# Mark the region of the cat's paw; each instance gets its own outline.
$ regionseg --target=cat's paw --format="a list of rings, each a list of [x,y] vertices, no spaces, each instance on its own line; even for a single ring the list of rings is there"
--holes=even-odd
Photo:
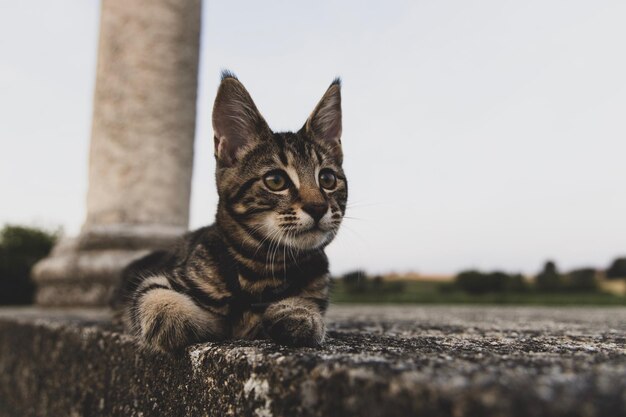
[[[150,321],[142,324],[141,337],[143,344],[149,349],[167,353],[179,352],[191,343],[198,342],[197,331],[191,322],[168,316],[167,313],[160,313]]]
[[[268,307],[263,317],[263,327],[268,336],[277,343],[283,345],[301,347],[316,347],[322,343],[325,335],[325,324],[322,315],[318,312],[307,307],[297,305],[297,302],[282,301]]]
[[[223,332],[223,327],[221,322],[217,317],[195,305],[191,299],[184,295],[167,289],[155,289],[145,294],[140,300],[138,307],[139,331],[143,344],[150,349],[165,352],[174,352],[179,351],[191,344],[203,341],[214,340],[221,340]]]

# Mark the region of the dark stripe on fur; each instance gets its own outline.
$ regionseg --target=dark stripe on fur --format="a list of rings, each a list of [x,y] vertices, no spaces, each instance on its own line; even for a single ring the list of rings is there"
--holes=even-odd
[[[135,293],[137,299],[141,298],[143,295],[152,290],[157,289],[170,289],[166,286],[161,284],[152,284],[143,288],[137,292]]]
[[[140,299],[147,293],[153,290],[158,289],[165,289],[169,290],[170,289],[166,286],[159,284],[152,284],[143,288],[139,291],[134,293],[133,296],[132,311],[136,313],[137,311]]]
[[[228,304],[229,300],[228,298],[220,299],[216,299],[212,297],[201,289],[191,278],[181,273],[178,278],[180,279],[185,287],[182,292],[198,302],[205,307],[222,307]]]
[[[258,176],[247,181],[240,187],[238,189],[234,195],[230,198],[229,202],[230,204],[234,204],[239,201],[252,186],[257,182],[261,180]]]
[[[278,147],[278,152],[279,158],[284,165],[287,166],[288,164],[288,159],[284,151],[285,145],[284,139],[283,139],[281,135],[274,135],[272,136]]]
[[[226,210],[231,219],[248,234],[255,238],[257,241],[261,241],[265,238],[260,233],[252,229],[246,225],[243,221],[246,218],[233,211],[233,208],[227,205]],[[227,233],[223,232],[222,236],[227,237],[225,238],[230,238]]]
[[[164,313],[159,313],[151,323],[149,323],[148,327],[145,333],[146,340],[153,340],[161,330],[165,321],[164,317]]]

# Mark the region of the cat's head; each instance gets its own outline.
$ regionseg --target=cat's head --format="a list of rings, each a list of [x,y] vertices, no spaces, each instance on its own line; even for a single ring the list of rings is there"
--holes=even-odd
[[[337,78],[330,86],[301,129],[295,133],[290,132],[274,133],[263,118],[242,83],[232,74],[225,72],[216,97],[213,112],[213,123],[217,172],[217,183],[220,205],[218,216],[228,216],[229,232],[237,238],[252,240],[254,244],[281,245],[303,250],[319,249],[328,244],[335,236],[345,212],[348,188],[342,165],[341,133],[342,129],[340,82]]]

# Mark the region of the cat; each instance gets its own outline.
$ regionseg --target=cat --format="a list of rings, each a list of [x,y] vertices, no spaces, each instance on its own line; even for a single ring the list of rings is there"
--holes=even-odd
[[[333,81],[301,129],[296,132],[274,133],[261,115],[247,90],[234,74],[224,71],[218,90],[212,115],[216,164],[216,182],[219,199],[215,223],[185,235],[172,250],[154,252],[131,264],[124,272],[113,303],[119,318],[127,331],[139,337],[144,345],[158,351],[169,352],[178,351],[193,343],[231,339],[254,339],[269,338],[281,345],[314,347],[323,342],[325,335],[324,315],[329,303],[329,264],[323,249],[334,239],[345,213],[348,193],[347,179],[342,168],[343,155],[341,145],[342,119],[340,78]]]

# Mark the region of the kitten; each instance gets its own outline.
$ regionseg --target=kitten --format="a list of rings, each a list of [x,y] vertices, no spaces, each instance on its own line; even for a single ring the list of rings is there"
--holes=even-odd
[[[187,234],[172,251],[155,252],[133,263],[125,270],[115,306],[126,329],[140,338],[148,346],[161,351],[175,351],[195,342],[240,339],[270,338],[281,344],[293,346],[317,346],[323,341],[325,334],[324,314],[328,305],[329,282],[328,261],[323,249],[336,235],[346,209],[347,181],[342,169],[340,80],[336,79],[329,87],[303,127],[297,132],[273,133],[241,82],[229,72],[223,72],[213,111],[215,155],[217,163],[216,178],[219,200],[215,224]]]

